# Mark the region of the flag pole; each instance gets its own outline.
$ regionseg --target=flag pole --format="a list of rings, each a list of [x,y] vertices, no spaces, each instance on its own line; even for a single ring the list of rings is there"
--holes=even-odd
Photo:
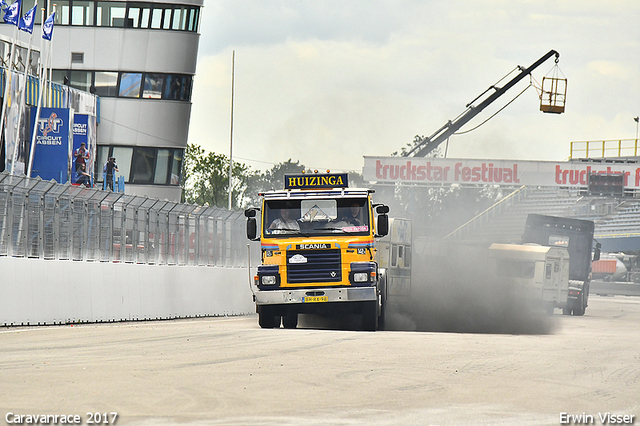
[[[0,114],[0,130],[4,138],[5,150],[5,154],[8,154],[7,149],[7,142],[5,124],[5,120],[6,112],[8,101],[8,96],[11,84],[12,73],[11,69],[13,65],[18,28],[16,24],[14,31],[14,37],[13,35],[12,47],[8,67],[6,70],[5,87],[3,98],[2,107]]]
[[[232,156],[233,140],[233,123],[234,101],[234,90],[235,68],[235,49],[232,55],[232,82],[231,105],[231,120],[230,135],[229,170],[229,192],[228,209],[231,210],[232,204],[232,180],[233,160]]]
[[[27,177],[31,177],[34,156],[38,129],[38,124],[42,105],[45,77],[45,69],[42,65],[39,70],[39,85],[37,106],[36,111],[30,148]],[[45,9],[41,8],[42,17],[41,21],[43,27],[45,22]],[[40,51],[42,60],[44,38],[41,36],[41,47]],[[45,64],[48,59],[49,49],[47,49],[47,55],[45,58]],[[44,64],[41,59],[41,64]]]
[[[36,16],[32,16],[31,29],[28,45],[26,63],[25,62],[24,78],[22,82],[20,92],[18,98],[18,118],[15,132],[16,138],[16,144],[12,161],[11,174],[14,174],[15,164],[17,161],[18,151],[18,147],[21,141],[21,129],[23,112],[26,108],[26,87],[28,79],[28,72],[31,61],[30,59],[32,48],[33,26],[33,22]],[[38,5],[36,0],[33,11],[35,15],[35,9]],[[26,170],[23,170],[24,173]]]

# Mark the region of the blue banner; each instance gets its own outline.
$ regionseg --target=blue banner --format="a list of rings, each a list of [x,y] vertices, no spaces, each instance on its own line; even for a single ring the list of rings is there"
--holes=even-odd
[[[71,169],[71,145],[73,138],[71,131],[73,119],[73,115],[69,109],[61,108],[41,108],[40,117],[37,124],[37,135],[32,170],[32,177],[40,176],[44,180],[54,180],[60,183],[65,183],[69,180]],[[32,108],[31,117],[31,123],[35,122],[36,108]],[[31,131],[33,132],[33,125]]]

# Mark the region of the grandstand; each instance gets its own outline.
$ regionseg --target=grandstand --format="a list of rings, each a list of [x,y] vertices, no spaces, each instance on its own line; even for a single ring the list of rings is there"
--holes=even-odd
[[[457,240],[472,244],[493,242],[506,243],[519,243],[523,232],[527,216],[531,213],[590,220],[595,222],[595,238],[602,243],[604,251],[640,251],[640,199],[633,197],[612,197],[588,195],[583,188],[534,187],[523,186],[455,230],[446,236],[445,240]]]

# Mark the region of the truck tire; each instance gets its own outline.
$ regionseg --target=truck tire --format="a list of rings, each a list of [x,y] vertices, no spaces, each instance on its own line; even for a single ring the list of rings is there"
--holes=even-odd
[[[298,314],[294,312],[295,313],[289,313],[285,314],[282,318],[283,326],[286,329],[294,329],[297,327],[298,319]]]
[[[273,309],[269,306],[258,306],[258,320],[260,328],[280,328],[280,323],[281,317],[274,315]]]
[[[563,315],[571,315],[572,310],[568,305],[564,307],[563,306],[562,311]]]
[[[586,308],[585,303],[584,293],[581,293],[580,297],[578,300],[577,305],[573,310],[573,315],[576,316],[583,316],[585,313]]]
[[[362,303],[366,306],[364,306],[362,312],[362,327],[363,331],[376,331],[378,327],[378,320],[377,301],[370,301]]]

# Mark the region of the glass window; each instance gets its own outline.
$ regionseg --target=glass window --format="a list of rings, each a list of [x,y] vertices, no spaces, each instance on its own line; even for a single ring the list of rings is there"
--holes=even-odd
[[[28,73],[32,75],[37,75],[38,66],[40,58],[40,52],[39,52],[32,50],[31,53],[31,58],[30,60]]]
[[[169,149],[158,149],[157,156],[155,171],[154,179],[154,183],[159,184],[167,184],[167,180],[169,168],[169,163],[171,152]]]
[[[101,1],[97,3],[97,10],[96,14],[97,18],[96,25],[100,26],[121,27],[125,27],[125,21],[126,3],[122,2],[107,2]]]
[[[162,26],[162,22],[164,10],[165,9],[157,6],[153,9],[151,20],[151,28],[156,29],[160,29]]]
[[[181,100],[185,100],[186,101],[190,100],[191,95],[192,81],[192,77],[190,76],[184,76],[183,81],[184,82],[183,89],[181,95]]]
[[[118,165],[119,173],[120,175],[124,176],[125,181],[129,183],[130,179],[131,166],[132,160],[133,148],[129,147],[113,147],[112,156],[116,158],[116,164]]]
[[[186,97],[184,94],[188,89],[184,87],[186,81],[185,76],[177,75],[167,75],[167,83],[165,87],[165,99],[176,100],[184,99]]]
[[[171,29],[176,30],[181,30],[185,28],[182,26],[183,20],[183,13],[185,12],[183,7],[176,7],[173,11],[173,16]]]
[[[54,18],[54,25],[70,25],[70,11],[69,0],[57,0],[56,3],[57,4],[55,17]]]
[[[103,181],[103,168],[106,163],[108,159],[110,146],[97,146],[97,159],[95,165],[95,173],[96,181]]]
[[[149,15],[150,9],[150,5],[146,5],[142,3],[131,3],[129,6],[128,15],[127,15],[133,28],[148,28]]]
[[[145,7],[142,11],[142,16],[140,24],[140,28],[149,28],[149,22],[151,14],[151,11],[149,7]]]
[[[118,72],[105,72],[95,71],[95,79],[96,95],[106,97],[115,97],[117,94],[117,84]]]
[[[52,72],[52,76],[51,80],[54,82],[61,84],[64,84],[64,78],[67,77],[67,70],[53,70]]]
[[[88,92],[91,86],[91,81],[92,75],[91,71],[80,71],[72,70],[70,74],[70,87],[82,90]]]
[[[72,4],[71,15],[71,25],[84,26],[93,26],[94,1],[82,1],[74,0]]]
[[[173,185],[180,185],[181,170],[183,153],[183,149],[173,149],[173,158],[171,171],[171,175],[170,184]]]
[[[5,41],[0,41],[0,58],[2,62],[1,66],[8,69],[8,65],[10,58],[11,45],[9,42]]]
[[[397,266],[398,258],[398,246],[393,244],[392,243],[391,250],[391,266]]]
[[[14,61],[13,61],[15,69],[20,72],[24,72],[26,63],[27,61],[27,49],[19,46],[16,46],[14,54]]]
[[[198,28],[199,12],[199,8],[193,8],[191,11],[189,30],[190,31],[197,32]]]
[[[546,263],[546,278],[549,279],[551,278],[552,272],[552,266],[549,262],[547,265]]]
[[[119,96],[124,97],[130,97],[135,98],[139,97],[141,84],[142,74],[140,73],[122,73],[120,81],[119,92]]]
[[[164,74],[157,74],[147,73],[145,76],[145,80],[143,92],[142,97],[144,98],[157,99],[161,99],[162,95],[162,91],[164,80]]]
[[[163,29],[167,30],[171,28],[172,12],[173,10],[169,8],[165,8],[164,11],[162,27]]]
[[[132,183],[147,184],[152,183],[155,169],[155,148],[147,148],[137,147],[134,151],[132,166],[132,172],[131,181]]]

